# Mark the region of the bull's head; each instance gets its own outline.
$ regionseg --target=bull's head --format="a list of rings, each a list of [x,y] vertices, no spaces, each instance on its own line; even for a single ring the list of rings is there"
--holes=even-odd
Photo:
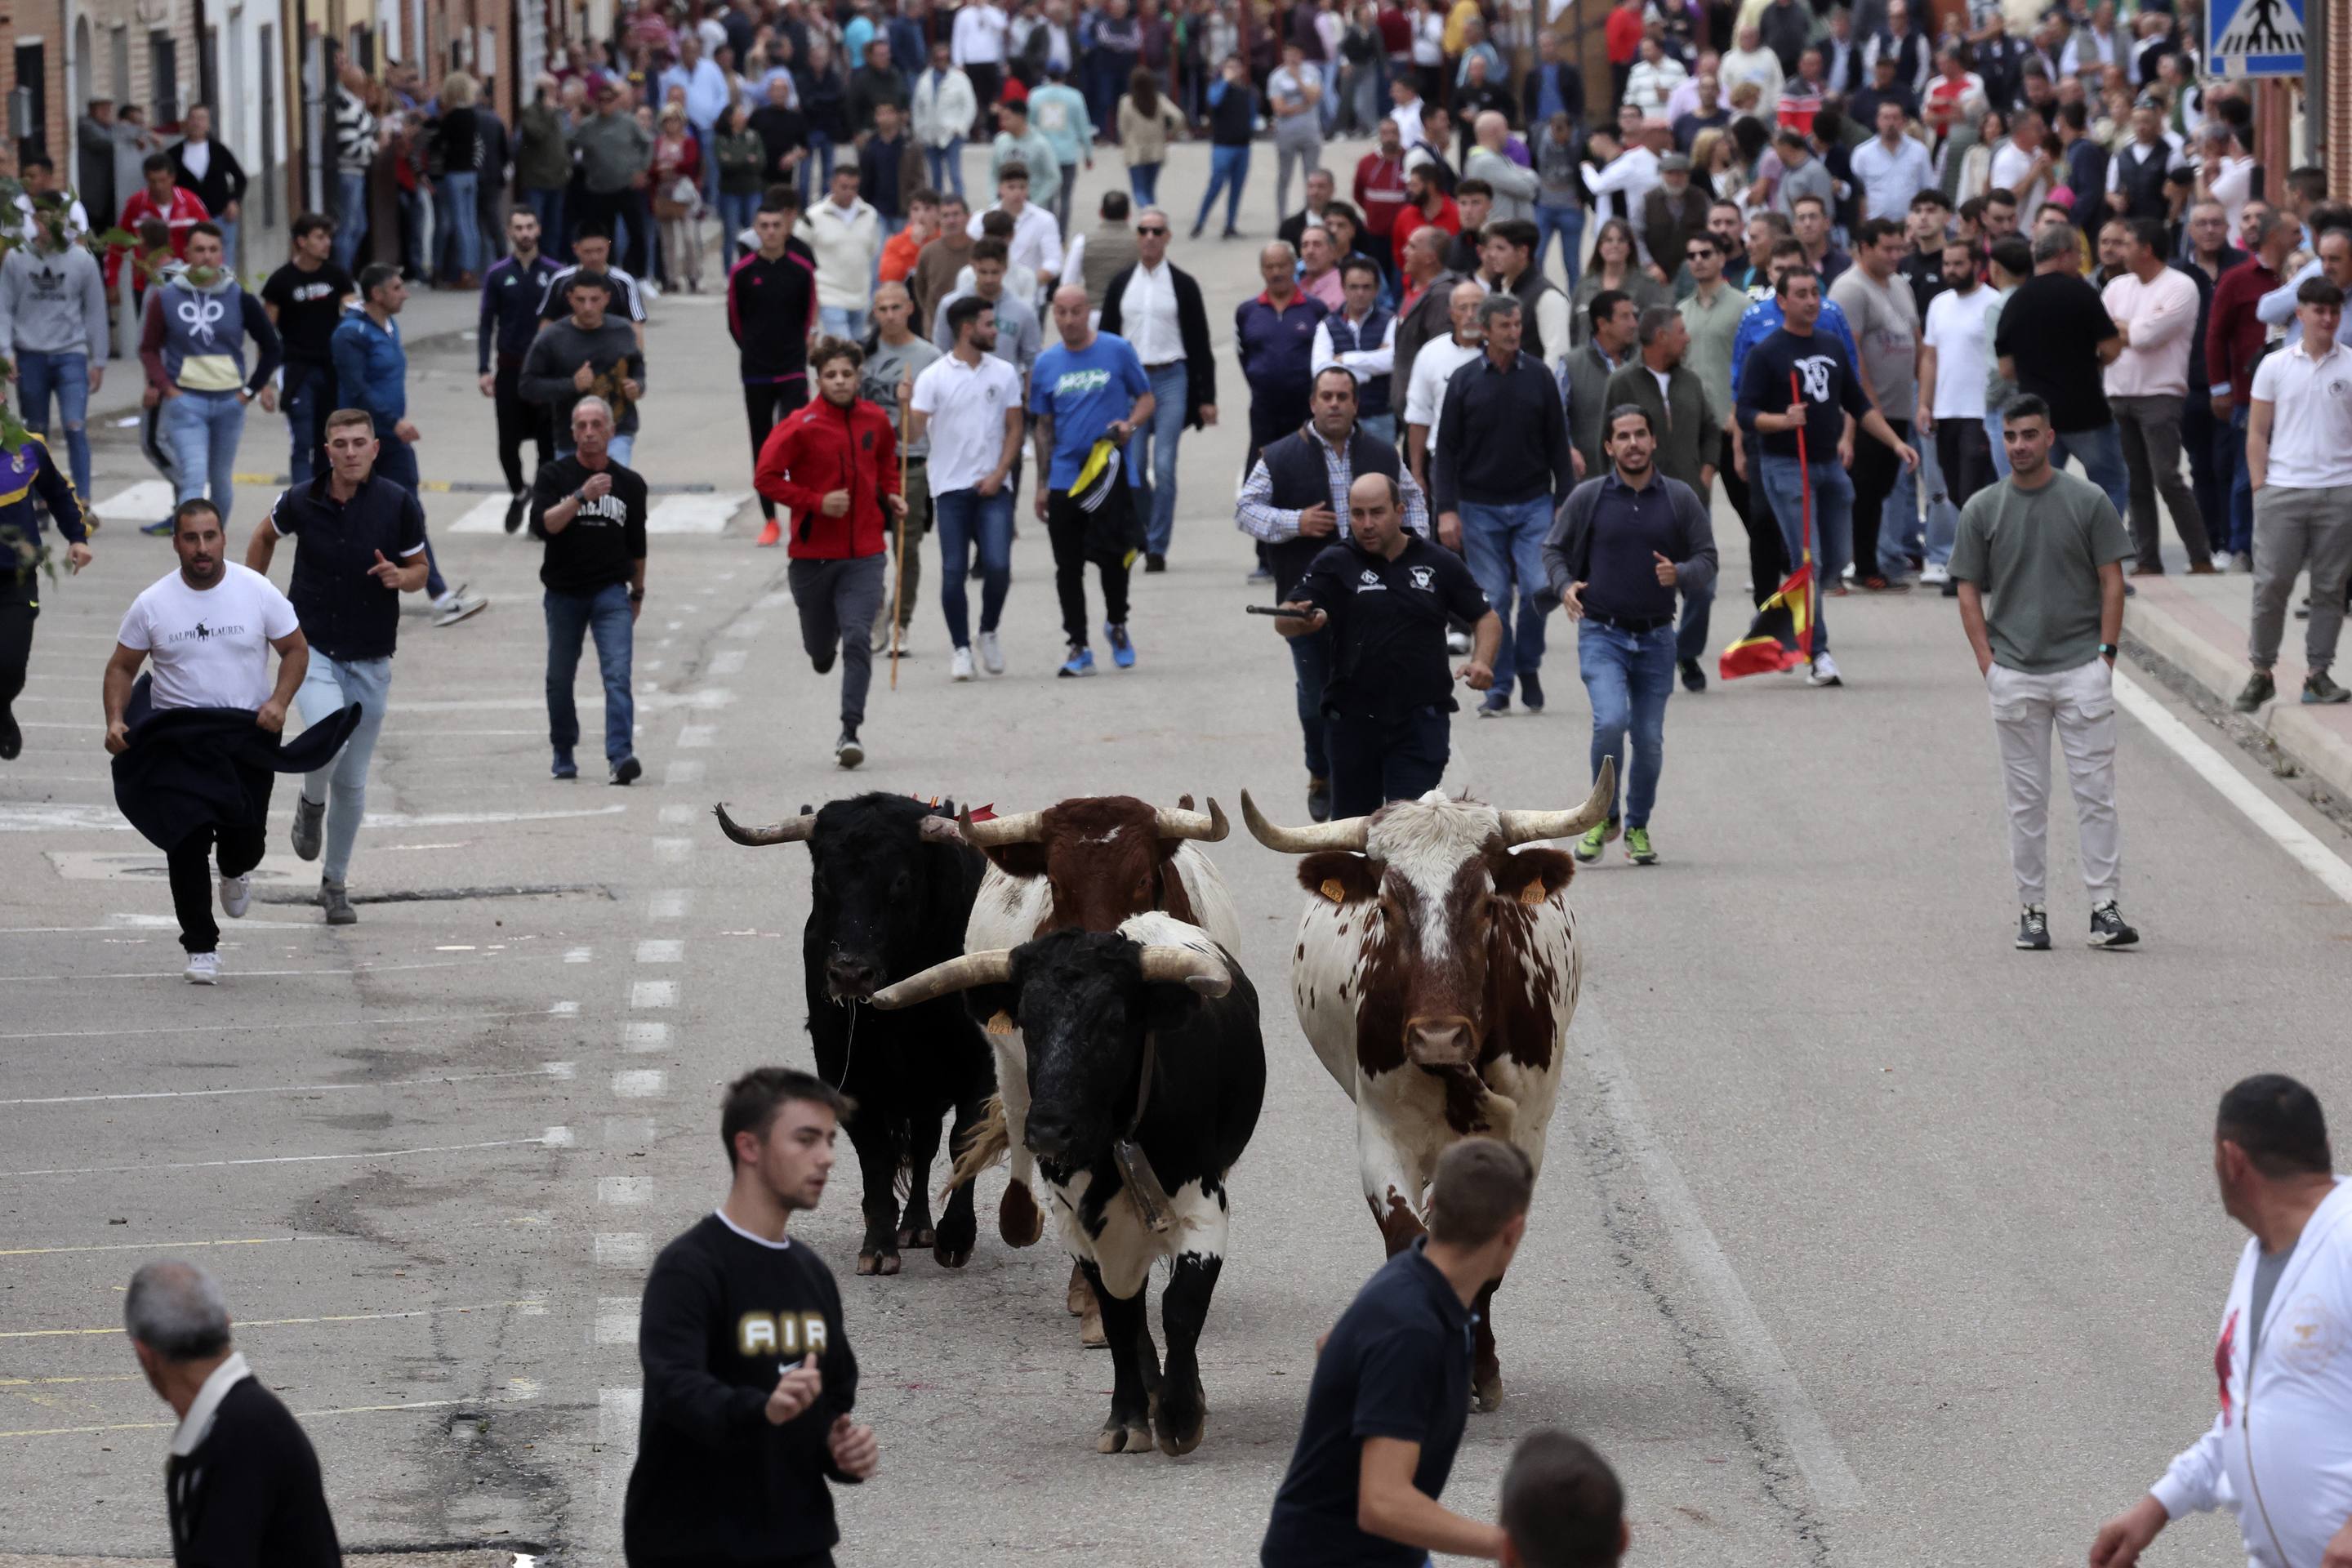
[[[1251,834],[1269,848],[1301,856],[1297,878],[1308,893],[1362,917],[1360,1026],[1393,1037],[1363,1039],[1376,1064],[1393,1049],[1402,1060],[1430,1068],[1475,1068],[1495,1022],[1488,1006],[1490,963],[1509,923],[1524,926],[1531,908],[1544,903],[1569,883],[1575,868],[1570,856],[1554,849],[1516,849],[1518,846],[1576,836],[1605,817],[1614,794],[1613,763],[1608,762],[1582,807],[1560,811],[1501,811],[1432,793],[1419,800],[1391,803],[1372,815],[1307,827],[1278,827],[1267,822],[1244,791],[1242,808]]]
[[[1083,1168],[1107,1154],[1138,1107],[1146,1032],[1180,1027],[1204,996],[1223,996],[1233,978],[1219,956],[1188,946],[1139,944],[1120,933],[1064,930],[1012,949],[971,953],[950,960],[878,992],[874,1005],[897,1009],[961,990],[972,1015],[992,1027],[1016,1025],[1024,1035],[1031,1100],[1024,1141],[1038,1158],[1066,1168]]]
[[[720,827],[730,839],[747,847],[805,842],[812,856],[811,910],[805,944],[811,963],[822,963],[827,994],[835,1001],[866,1001],[890,977],[893,957],[909,953],[930,921],[938,849],[961,843],[956,822],[905,797],[877,794],[835,803],[763,827],[748,828],[733,821],[722,803],[714,809]]]
[[[1185,840],[1221,841],[1229,832],[1228,821],[1213,798],[1206,814],[1193,810],[1188,795],[1178,807],[1158,806],[1127,796],[1077,798],[1041,811],[960,824],[965,840],[977,846],[1009,877],[1046,878],[1053,900],[1045,930],[1069,927],[1108,932],[1135,914],[1160,909],[1190,922],[1200,919],[1185,899],[1171,861]]]

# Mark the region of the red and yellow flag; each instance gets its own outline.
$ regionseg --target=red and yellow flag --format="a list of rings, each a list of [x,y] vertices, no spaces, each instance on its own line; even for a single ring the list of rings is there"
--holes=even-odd
[[[1808,563],[1800,566],[1759,608],[1747,635],[1723,650],[1719,661],[1719,677],[1727,681],[1745,676],[1789,670],[1809,663],[1811,658],[1812,628],[1811,610],[1812,566]]]

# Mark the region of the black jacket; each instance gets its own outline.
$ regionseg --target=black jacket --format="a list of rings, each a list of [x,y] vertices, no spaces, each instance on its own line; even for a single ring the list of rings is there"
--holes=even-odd
[[[1186,425],[1192,429],[1203,428],[1202,409],[1216,405],[1215,360],[1202,291],[1194,278],[1171,264],[1178,309],[1180,332],[1187,365]],[[1121,309],[1122,295],[1135,269],[1132,265],[1114,275],[1106,286],[1098,331],[1123,336]]]
[[[220,1402],[206,1436],[187,1456],[172,1456],[166,1465],[167,1507],[175,1563],[183,1568],[340,1568],[342,1560],[315,1451],[291,1412],[256,1379],[248,1376],[234,1384]]]
[[[1581,129],[1585,119],[1585,93],[1581,72],[1569,62],[1556,62],[1549,68],[1539,66],[1525,75],[1518,101],[1527,115],[1533,118],[1542,99],[1542,73],[1547,68],[1553,71],[1559,94],[1573,127]],[[1527,127],[1531,138],[1537,128],[1531,123]]]
[[[130,823],[160,849],[171,850],[196,828],[222,825],[259,826],[266,818],[268,791],[249,788],[247,773],[308,773],[331,763],[360,720],[361,708],[353,703],[331,721],[309,727],[290,744],[256,724],[253,710],[224,708],[189,708],[155,710],[152,706],[152,676],[141,675],[125,710],[130,745],[111,762],[117,805]]]
[[[175,172],[176,184],[195,192],[215,221],[219,221],[227,204],[242,201],[247,184],[247,174],[236,158],[216,138],[210,142],[211,155],[203,179],[191,176],[184,162],[184,141],[167,152]],[[234,267],[236,258],[231,257],[228,263]]]

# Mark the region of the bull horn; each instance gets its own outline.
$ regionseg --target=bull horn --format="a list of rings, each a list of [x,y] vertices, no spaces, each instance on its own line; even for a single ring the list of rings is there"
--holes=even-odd
[[[1208,801],[1208,811],[1204,814],[1190,808],[1191,796],[1187,795],[1181,807],[1156,807],[1156,833],[1162,838],[1191,839],[1210,842],[1223,841],[1230,834],[1229,822],[1213,796]]]
[[[807,840],[813,836],[815,820],[814,814],[804,812],[796,817],[757,828],[748,828],[738,824],[729,814],[723,802],[713,807],[719,825],[726,836],[736,844],[747,847],[763,847]]]
[[[935,965],[875,993],[870,1005],[885,1010],[901,1009],[979,985],[1004,983],[1010,976],[1011,950],[999,949],[964,954]]]
[[[983,849],[992,847],[1041,841],[1045,829],[1045,814],[1037,811],[974,821],[967,809],[957,820],[964,841]]]
[[[1499,812],[1501,836],[1506,846],[1516,846],[1541,840],[1568,838],[1580,835],[1595,824],[1605,819],[1615,796],[1614,758],[1604,758],[1601,770],[1584,805],[1571,810],[1507,811]]]
[[[1143,947],[1140,959],[1142,977],[1148,983],[1182,983],[1202,996],[1222,997],[1232,988],[1232,977],[1226,966],[1215,956],[1186,946],[1155,944]]]
[[[1246,788],[1240,795],[1244,821],[1253,837],[1265,847],[1285,854],[1306,854],[1325,850],[1363,851],[1367,839],[1368,818],[1360,816],[1303,827],[1279,827],[1267,821],[1255,806]]]

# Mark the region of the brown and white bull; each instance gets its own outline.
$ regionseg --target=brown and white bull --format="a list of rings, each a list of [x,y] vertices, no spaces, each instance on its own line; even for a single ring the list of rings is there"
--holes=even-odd
[[[1015,948],[1056,930],[1115,932],[1129,917],[1156,910],[1201,928],[1229,953],[1241,951],[1237,917],[1230,892],[1199,844],[1223,840],[1230,824],[1213,798],[1202,814],[1185,795],[1172,809],[1129,796],[1075,797],[1041,811],[961,822],[964,839],[984,851],[990,864],[967,922],[965,952],[974,953]],[[1030,1093],[1025,1047],[1017,1026],[991,1034],[1010,1143],[1011,1178],[1000,1205],[1000,1237],[1015,1248],[1034,1245],[1043,1234],[1044,1215],[1035,1196],[1034,1160],[1024,1136]],[[1098,1311],[1080,1271],[1074,1267],[1065,1295],[1069,1311],[1083,1318],[1083,1342],[1097,1348],[1106,1342]]]
[[[1456,1140],[1482,1132],[1512,1142],[1539,1170],[1582,973],[1574,920],[1564,894],[1575,867],[1569,853],[1519,846],[1577,836],[1607,814],[1614,770],[1609,764],[1582,808],[1564,811],[1507,811],[1433,791],[1416,800],[1392,802],[1370,816],[1296,829],[1271,826],[1244,792],[1244,822],[1266,847],[1300,856],[1298,878],[1307,893],[1291,971],[1299,1025],[1322,1063],[1356,1104],[1361,1188],[1391,1257],[1424,1232],[1426,1196],[1440,1153]],[[1503,1392],[1491,1319],[1495,1280],[1479,1300],[1473,1389],[1478,1409],[1494,1410]]]

